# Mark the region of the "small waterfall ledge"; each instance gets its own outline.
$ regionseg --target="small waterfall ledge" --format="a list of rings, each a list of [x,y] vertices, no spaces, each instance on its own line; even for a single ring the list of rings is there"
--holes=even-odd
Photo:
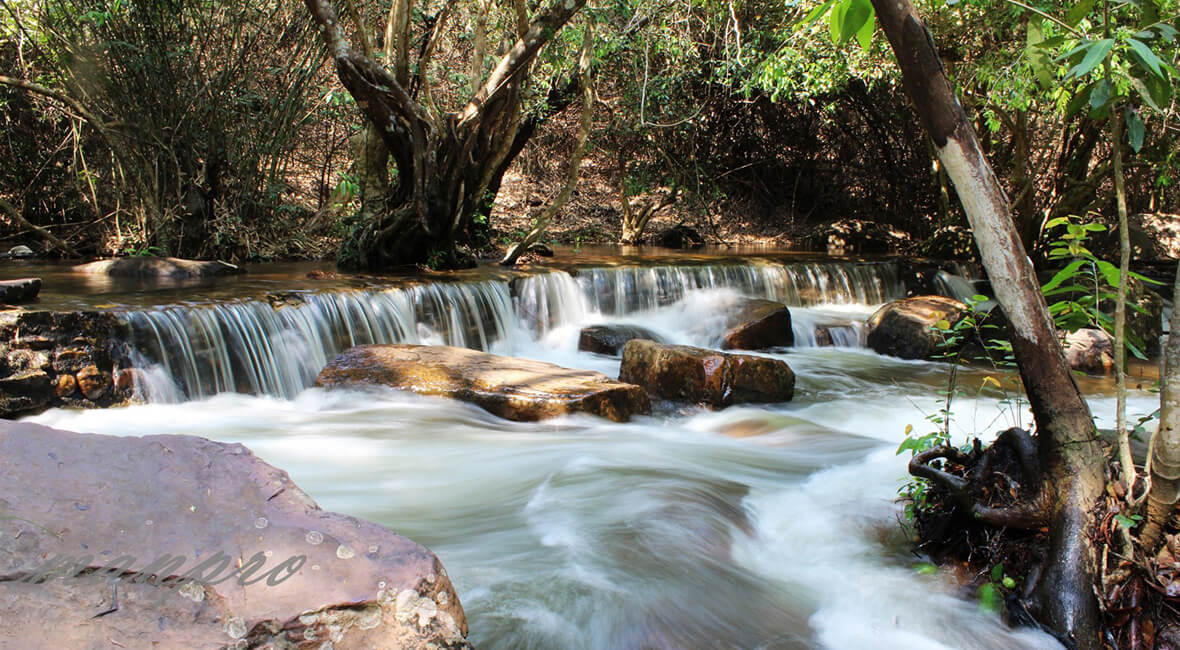
[[[232,392],[292,397],[311,385],[319,371],[340,352],[356,345],[390,343],[444,344],[509,355],[521,344],[540,339],[555,329],[648,312],[672,305],[695,293],[721,289],[801,308],[795,326],[798,344],[864,345],[863,326],[825,313],[824,306],[871,306],[905,296],[896,262],[827,262],[775,263],[758,260],[747,263],[601,267],[543,271],[510,279],[421,283],[386,288],[273,294],[272,299],[157,307],[120,313],[130,330],[140,396],[149,401],[181,401]],[[830,323],[828,341],[817,341],[817,324]]]

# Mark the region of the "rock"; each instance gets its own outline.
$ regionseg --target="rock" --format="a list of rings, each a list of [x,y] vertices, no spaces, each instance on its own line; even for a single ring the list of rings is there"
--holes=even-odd
[[[62,374],[57,377],[55,389],[55,392],[58,397],[64,398],[73,396],[77,389],[78,385],[77,379],[74,375],[66,374]]]
[[[13,305],[26,303],[35,300],[42,286],[42,280],[38,278],[25,278],[23,279],[0,281],[0,303]]]
[[[832,223],[820,225],[803,239],[807,250],[826,252],[833,255],[885,253],[894,252],[908,245],[910,238],[909,234],[876,222],[854,219],[842,219]]]
[[[109,260],[102,260],[73,267],[74,272],[122,277],[181,279],[214,277],[246,273],[241,267],[221,261],[204,261],[175,258],[139,257],[127,257]]]
[[[191,436],[121,437],[71,433],[27,423],[0,423],[0,564],[7,579],[0,581],[0,647],[73,648],[109,647],[140,648],[270,647],[275,648],[467,648],[465,614],[444,568],[430,550],[370,522],[322,510],[284,472],[264,463],[242,445],[219,443]],[[117,590],[105,576],[119,571]]]
[[[23,245],[18,245],[11,248],[7,252],[7,257],[17,259],[34,257],[36,254],[30,247]]]
[[[694,249],[703,247],[705,243],[704,237],[694,228],[683,224],[679,224],[663,231],[653,237],[652,243],[656,246],[675,249]]]
[[[840,346],[849,347],[861,347],[861,330],[856,323],[849,321],[822,324],[815,326],[815,346],[820,347]]]
[[[332,271],[320,270],[314,270],[307,273],[306,277],[310,279],[337,279],[340,277],[338,273]]]
[[[657,334],[645,328],[633,325],[612,324],[608,325],[597,325],[584,328],[580,332],[578,350],[613,356],[619,354],[627,342],[634,339],[645,339],[659,342],[663,341]]]
[[[458,347],[411,345],[368,345],[353,348],[336,357],[322,371],[316,381],[316,386],[331,387],[377,385],[471,402],[500,417],[518,421],[532,421],[578,412],[594,414],[616,421],[628,421],[632,415],[650,413],[649,399],[640,387],[614,381],[601,373],[567,368],[543,362],[496,355]]]
[[[896,301],[882,307],[868,319],[867,346],[879,353],[907,359],[930,359],[938,350],[940,337],[932,328],[937,323],[944,320],[953,325],[966,314],[966,305],[954,299],[940,296],[921,296]]]
[[[725,407],[737,403],[790,401],[793,396],[795,377],[788,364],[780,360],[757,356],[728,353],[687,346],[669,345],[638,339],[628,342],[624,348],[620,374],[620,381],[638,384],[657,396],[672,400],[706,404],[713,407]]]
[[[128,326],[111,313],[90,312],[19,311],[0,313],[0,347],[5,350],[0,370],[0,417],[12,418],[48,407],[104,407],[124,403],[132,396],[132,390],[112,385],[111,378],[115,370],[131,366]],[[46,378],[31,381],[24,373],[35,370]],[[90,400],[83,400],[77,394],[78,387]],[[79,387],[79,373],[84,380]]]
[[[773,347],[786,347],[794,345],[794,338],[789,311],[785,305],[773,301],[757,299],[746,299],[740,303],[737,311],[728,320],[728,329],[722,336],[722,347],[728,349],[758,350]]]
[[[91,365],[84,368],[76,374],[77,385],[87,399],[96,400],[102,397],[110,387],[112,382],[109,373],[104,373],[95,366]]]
[[[546,244],[538,242],[529,246],[525,251],[542,257],[553,257],[555,254],[553,248]]]
[[[1066,359],[1072,369],[1089,374],[1102,375],[1111,373],[1114,365],[1114,350],[1112,337],[1101,329],[1089,328],[1084,328],[1066,335],[1064,343]]]

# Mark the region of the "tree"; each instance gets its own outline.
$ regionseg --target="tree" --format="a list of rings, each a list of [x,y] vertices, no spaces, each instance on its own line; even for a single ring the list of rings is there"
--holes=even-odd
[[[1100,648],[1098,605],[1093,593],[1095,560],[1088,533],[1093,525],[1093,507],[1105,489],[1104,457],[1088,407],[1069,370],[1035,274],[1009,210],[1009,202],[978,143],[975,132],[944,71],[933,38],[908,0],[847,0],[827,5],[834,11],[833,34],[843,43],[871,28],[875,11],[901,69],[904,88],[930,137],[962,203],[999,304],[1012,324],[1012,346],[1037,426],[1037,463],[1028,458],[1028,481],[1040,481],[1024,504],[996,511],[975,503],[975,516],[1001,526],[1035,527],[1050,525],[1050,555],[1034,592],[1039,617],[1060,635],[1080,648]],[[916,456],[910,468],[916,474],[944,482],[962,492],[961,480],[929,467],[929,461],[958,453],[950,447]]]
[[[521,124],[524,95],[537,55],[584,5],[586,0],[560,0],[531,16],[524,0],[512,3],[512,15],[505,21],[505,39],[513,41],[496,63],[485,71],[489,45],[486,31],[492,24],[492,3],[480,0],[474,8],[475,32],[471,45],[470,74],[459,89],[451,88],[449,94],[436,91],[435,56],[449,23],[463,7],[457,0],[448,0],[431,15],[426,5],[414,12],[411,0],[393,0],[385,30],[384,62],[366,55],[368,38],[362,25],[357,29],[364,50],[359,54],[347,40],[336,13],[328,0],[305,0],[336,64],[338,76],[355,100],[384,149],[375,151],[368,167],[384,171],[387,159],[392,159],[395,175],[386,185],[380,205],[360,215],[345,236],[337,263],[346,268],[377,270],[413,263],[429,263],[437,267],[458,267],[467,263],[456,247],[478,218],[486,219],[487,192],[498,185]],[[461,95],[467,99],[448,108],[447,100]],[[410,36],[415,26],[421,32],[415,39]]]
[[[1160,422],[1151,442],[1152,453],[1150,470],[1151,482],[1148,498],[1147,520],[1141,535],[1141,541],[1145,551],[1150,554],[1156,551],[1164,532],[1170,525],[1180,499],[1180,309],[1173,309],[1169,336],[1165,351],[1165,369],[1162,377]],[[1178,268],[1173,298],[1180,297],[1180,268]]]

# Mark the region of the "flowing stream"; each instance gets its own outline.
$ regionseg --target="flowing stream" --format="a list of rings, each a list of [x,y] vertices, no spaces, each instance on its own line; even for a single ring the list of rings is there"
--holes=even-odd
[[[126,312],[145,371],[147,404],[111,410],[46,412],[33,420],[61,428],[124,435],[184,433],[243,443],[268,462],[284,469],[325,508],[374,520],[431,548],[445,564],[460,593],[476,647],[509,649],[836,648],[1056,648],[1057,643],[1037,630],[1009,630],[992,614],[983,613],[948,575],[919,575],[893,502],[905,474],[905,459],[894,454],[908,424],[925,433],[924,415],[940,409],[948,366],[882,357],[863,348],[864,320],[879,304],[903,295],[896,269],[889,264],[756,262],[747,264],[623,265],[550,272],[526,277],[299,294],[283,307],[261,299],[155,307]],[[379,389],[329,392],[309,387],[323,363],[352,344],[399,341],[454,344],[618,374],[619,359],[576,351],[579,328],[599,322],[629,322],[654,330],[670,342],[715,346],[728,307],[742,294],[791,304],[797,347],[767,353],[787,361],[797,373],[796,397],[789,403],[719,411],[657,402],[654,414],[622,425],[583,415],[528,425],[504,421],[467,404]],[[970,395],[953,403],[955,437],[1027,423],[1030,415],[971,371],[959,373],[958,382]],[[1111,426],[1114,398],[1099,385],[1090,402],[1102,426]],[[1132,419],[1156,409],[1151,393],[1135,392],[1129,406]],[[826,326],[836,347],[818,347],[815,327]]]

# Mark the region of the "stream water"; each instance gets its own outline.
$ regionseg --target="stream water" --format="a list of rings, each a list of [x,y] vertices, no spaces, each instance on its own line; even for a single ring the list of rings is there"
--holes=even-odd
[[[111,410],[47,412],[32,419],[60,428],[124,435],[184,433],[243,443],[268,462],[285,469],[322,507],[377,521],[431,548],[447,566],[468,615],[471,641],[479,648],[527,649],[750,648],[1056,648],[1052,638],[1032,630],[1010,630],[967,598],[948,575],[920,575],[898,520],[897,492],[905,473],[905,459],[894,454],[908,424],[924,432],[947,384],[947,365],[882,357],[863,348],[863,321],[877,305],[902,295],[895,267],[887,263],[817,262],[669,263],[658,261],[585,267],[522,277],[378,287],[354,286],[302,294],[284,307],[251,298],[124,310],[151,381],[144,388],[150,403]],[[798,347],[767,353],[787,361],[797,373],[796,397],[790,403],[712,411],[658,402],[654,415],[623,424],[582,416],[531,424],[506,422],[466,404],[381,390],[327,392],[309,387],[320,367],[338,351],[357,343],[400,341],[463,345],[617,374],[620,360],[576,351],[579,328],[604,321],[646,326],[672,342],[714,346],[728,304],[744,294],[791,304]],[[956,437],[1028,423],[1028,412],[983,383],[980,372],[962,372],[956,381],[970,394],[953,404]],[[1113,399],[1105,385],[1092,382],[1090,402],[1103,427],[1112,421]],[[1132,419],[1155,410],[1154,395],[1135,391],[1129,404]],[[837,347],[815,347],[815,325],[830,324]]]

